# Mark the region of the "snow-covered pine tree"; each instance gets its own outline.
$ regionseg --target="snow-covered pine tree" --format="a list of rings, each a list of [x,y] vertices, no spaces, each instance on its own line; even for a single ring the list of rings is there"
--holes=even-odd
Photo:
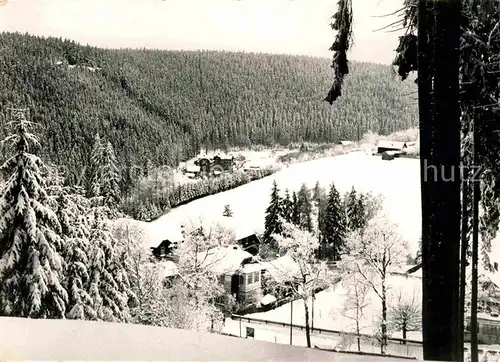
[[[322,188],[322,193],[320,196],[317,209],[318,210],[317,215],[318,235],[319,247],[318,254],[319,258],[323,258],[326,249],[327,243],[325,235],[326,235],[325,231],[326,219],[326,210],[328,203],[328,198],[323,189]]]
[[[61,249],[60,226],[55,213],[48,207],[49,202],[45,188],[45,180],[42,175],[45,166],[40,158],[32,153],[39,145],[36,137],[28,131],[32,125],[26,118],[22,110],[14,110],[14,120],[8,124],[13,128],[13,133],[3,141],[9,143],[14,154],[2,165],[1,170],[8,175],[8,180],[0,198],[0,315],[36,318],[64,318],[68,294],[61,282],[64,261],[59,252]]]
[[[93,307],[92,299],[86,287],[89,280],[88,268],[89,262],[88,254],[90,250],[89,238],[90,234],[89,224],[87,218],[89,211],[89,200],[83,196],[83,190],[61,187],[59,194],[57,196],[57,215],[62,228],[62,235],[64,247],[65,269],[65,274],[64,283],[69,295],[67,313],[66,317],[70,319],[84,319],[95,320],[97,316],[96,312]]]
[[[99,134],[97,133],[95,137],[94,144],[92,150],[90,161],[89,183],[88,184],[87,193],[88,197],[99,197],[101,194],[102,168],[103,164],[104,146]]]
[[[95,319],[95,312],[92,307],[92,301],[85,287],[88,280],[88,267],[89,237],[89,224],[87,218],[90,209],[89,200],[84,197],[84,191],[78,187],[64,186],[64,178],[56,167],[48,167],[47,177],[47,192],[49,197],[51,208],[55,210],[59,222],[61,226],[62,250],[62,255],[65,261],[63,285],[68,293],[68,300],[66,317],[72,319]]]
[[[320,181],[317,181],[314,187],[312,196],[312,200],[318,207],[319,203],[319,202],[322,196],[323,190],[319,182]]]
[[[346,231],[345,214],[339,192],[337,190],[334,184],[332,182],[328,198],[328,203],[326,207],[325,222],[325,233],[326,243],[331,246],[333,250],[333,254],[332,256],[333,260],[339,260],[340,256],[344,246]]]
[[[364,194],[360,194],[357,201],[355,209],[356,221],[353,226],[354,226],[355,230],[364,229],[367,225],[369,220],[368,217],[369,216],[367,212],[367,198]]]
[[[107,321],[128,321],[130,317],[128,305],[128,293],[127,288],[128,282],[124,280],[123,269],[119,264],[120,260],[119,252],[115,247],[115,242],[110,231],[109,220],[106,219],[106,211],[102,208],[94,208],[91,220],[90,242],[92,249],[90,253],[88,290],[93,302],[93,307],[97,314],[95,319]]]
[[[223,215],[225,217],[232,217],[233,215],[233,213],[229,204],[227,204],[224,206]]]
[[[286,189],[284,198],[282,200],[281,215],[284,219],[286,221],[291,223],[293,210],[293,205],[292,201],[290,197],[290,194],[288,189]]]
[[[311,195],[310,191],[307,187],[306,184],[302,184],[302,185],[297,195],[300,219],[299,223],[299,227],[312,233],[313,226],[312,215],[312,208]]]
[[[263,239],[263,243],[270,245],[275,245],[274,239],[272,235],[281,233],[281,224],[280,219],[282,202],[279,194],[279,190],[276,182],[274,180],[271,195],[271,200],[269,205],[266,210],[265,221],[265,229]]]
[[[294,191],[293,190],[292,197],[292,213],[291,222],[295,225],[299,225],[300,223],[300,208],[299,201],[297,195],[298,194]]]
[[[347,230],[352,231],[356,230],[357,220],[356,210],[357,204],[357,193],[354,187],[352,187],[350,192],[346,194],[344,198],[344,202],[346,214],[346,224]]]
[[[103,198],[104,205],[111,209],[115,209],[120,201],[120,189],[119,185],[120,179],[120,173],[117,166],[117,162],[112,144],[108,142],[104,150],[103,155],[102,174],[101,184],[102,186],[101,191],[101,195]]]
[[[366,211],[365,198],[363,194],[359,194],[359,197],[354,187],[352,187],[351,191],[347,194],[345,202],[346,212],[346,224],[347,230],[351,231],[355,231],[364,228],[368,220],[366,220]]]

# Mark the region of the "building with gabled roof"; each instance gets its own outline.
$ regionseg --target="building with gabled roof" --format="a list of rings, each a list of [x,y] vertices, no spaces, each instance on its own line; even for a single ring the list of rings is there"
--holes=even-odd
[[[408,147],[406,142],[401,142],[385,140],[379,140],[377,146],[377,154],[381,154],[387,151],[402,151]]]

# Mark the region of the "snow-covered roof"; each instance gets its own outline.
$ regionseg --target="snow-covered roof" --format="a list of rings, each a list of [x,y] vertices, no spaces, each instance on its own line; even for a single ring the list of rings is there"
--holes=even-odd
[[[224,274],[226,273],[231,274],[240,269],[242,262],[246,259],[254,257],[248,252],[243,250],[237,244],[222,248],[216,248],[204,253],[199,253],[199,259],[203,261],[203,265],[209,266],[212,271],[217,274]]]
[[[263,267],[270,275],[274,279],[279,282],[289,280],[294,276],[297,276],[300,272],[299,266],[289,255],[285,255],[274,260],[267,262],[262,263]]]
[[[178,274],[178,269],[176,265],[173,261],[162,261],[160,263],[162,267],[162,275],[163,279],[174,276]]]
[[[147,227],[149,234],[143,244],[145,248],[158,247],[163,240],[168,240],[175,243],[180,243],[183,239],[181,223],[175,220],[171,220],[171,221],[159,223],[150,223]],[[234,233],[235,241],[237,241],[256,233],[251,224],[247,223],[238,222],[238,219],[233,217],[224,217],[221,210],[220,216],[208,215],[204,218],[203,224],[207,227],[218,225],[225,228]]]
[[[379,141],[378,142],[377,147],[390,148],[398,149],[402,149],[406,147],[407,146],[405,142],[401,142],[385,140],[381,140]]]
[[[231,160],[235,157],[234,156],[226,154],[218,154],[215,156],[213,157],[218,157],[222,160]]]
[[[320,350],[215,334],[179,329],[156,327],[134,324],[98,322],[74,320],[35,319],[4,317],[0,317],[0,360],[51,361],[205,361],[263,361],[268,360],[291,361],[360,361],[369,362],[379,360],[379,357],[366,357],[360,358],[350,355],[345,355]]]
[[[384,153],[391,156],[394,156],[401,153],[401,151],[385,151]]]
[[[240,270],[243,273],[250,273],[263,270],[264,268],[264,266],[260,263],[250,263],[242,266]]]
[[[222,217],[213,218],[213,222],[234,232],[236,242],[237,241],[252,235],[257,233],[256,232],[249,223],[244,223],[238,222],[238,219],[234,217],[224,217],[220,216]]]
[[[183,240],[182,229],[180,224],[173,222],[166,222],[161,224],[157,223],[149,223],[147,226],[147,236],[142,244],[144,248],[148,249],[157,247],[165,240],[169,240],[170,242],[177,243],[181,242]]]
[[[186,165],[186,172],[191,173],[196,173],[200,172],[201,168],[200,166],[194,165]]]
[[[260,301],[261,304],[264,305],[268,305],[277,301],[276,297],[270,294],[266,294]]]
[[[487,313],[477,313],[477,318],[480,319],[497,322],[500,323],[500,316],[493,316]]]

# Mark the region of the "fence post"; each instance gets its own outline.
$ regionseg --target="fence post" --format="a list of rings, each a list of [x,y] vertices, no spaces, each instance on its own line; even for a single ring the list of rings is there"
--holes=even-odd
[[[292,345],[292,335],[293,327],[292,329],[293,317],[293,299],[291,303],[290,306],[291,304],[290,317],[290,345]]]
[[[239,324],[240,338],[242,337],[242,330],[241,321],[241,317],[239,320]]]

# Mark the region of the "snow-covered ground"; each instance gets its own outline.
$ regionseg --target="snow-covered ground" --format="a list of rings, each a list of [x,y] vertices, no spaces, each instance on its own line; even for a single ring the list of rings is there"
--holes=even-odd
[[[264,342],[185,330],[155,327],[131,324],[64,320],[32,319],[0,317],[0,360],[11,361],[269,361],[273,360],[286,361],[350,361],[365,362],[378,361],[380,357],[347,355],[274,343]]]
[[[314,303],[314,327],[345,332],[355,332],[355,321],[347,317],[343,312],[346,296],[345,290],[340,283],[332,288],[321,292],[316,295],[316,299]],[[421,277],[411,275],[407,276],[397,275],[392,275],[387,279],[388,293],[388,305],[389,307],[395,303],[395,298],[400,292],[406,298],[410,298],[415,295],[415,304],[421,305]],[[381,312],[381,300],[377,296],[373,290],[369,290],[367,297],[368,306],[363,311],[363,316],[360,321],[361,333],[373,335],[375,331],[376,321],[379,317]],[[247,317],[267,320],[285,323],[290,323],[290,303],[289,303],[267,312],[247,315]],[[293,324],[301,325],[305,325],[304,304],[300,299],[293,302]],[[409,332],[406,337],[411,340],[421,341],[422,337],[420,332]],[[400,337],[400,333],[394,333],[395,338]],[[309,309],[312,311],[312,302]],[[350,316],[353,314],[346,314]]]
[[[231,223],[235,225],[237,234],[251,232],[262,232],[264,228],[264,219],[265,211],[269,203],[272,184],[275,179],[282,192],[286,188],[297,191],[303,182],[312,188],[317,180],[327,189],[332,182],[341,193],[349,191],[352,187],[361,192],[370,192],[383,195],[384,199],[383,210],[397,227],[400,233],[409,243],[411,254],[415,254],[421,232],[421,211],[419,159],[400,158],[390,161],[383,161],[380,156],[373,156],[363,152],[354,152],[343,155],[323,158],[301,163],[295,163],[270,176],[227,191],[199,199],[173,209],[161,217],[150,223],[143,224],[146,230],[146,244],[151,245],[157,244],[165,239],[176,240],[180,239],[180,224],[188,219],[200,219],[227,222],[222,213],[225,205],[229,204],[233,213]],[[492,250],[492,260],[500,261],[500,243],[494,242]],[[266,159],[270,151],[254,152],[254,159],[259,159],[256,155],[260,154]]]
[[[233,221],[240,227],[258,232],[263,232],[265,210],[269,203],[272,182],[276,180],[280,189],[298,190],[303,182],[312,188],[317,180],[326,188],[333,182],[342,194],[348,191],[354,186],[357,191],[379,193],[385,197],[384,209],[393,222],[397,224],[400,232],[410,245],[414,254],[421,231],[419,161],[414,159],[396,159],[392,161],[383,161],[380,157],[368,155],[362,152],[355,152],[344,155],[319,159],[302,163],[295,163],[272,175],[228,191],[206,197],[175,208],[158,219],[146,225],[148,243],[154,244],[168,238],[178,240],[180,233],[180,223],[190,219],[221,219],[224,205],[229,204],[233,212]]]
[[[233,320],[229,318],[225,320],[224,333],[232,335],[245,337],[247,327],[254,329],[254,337],[256,340],[272,342],[282,344],[290,344],[290,328],[287,326],[274,326],[257,323],[250,323],[245,321]],[[320,348],[333,349],[339,348],[341,344],[345,343],[345,339],[339,335],[319,333],[313,330],[311,336],[311,344]],[[387,353],[392,355],[416,357],[418,359],[422,359],[422,346],[419,344],[409,343],[405,345],[395,342],[389,342],[387,349]],[[367,353],[380,353],[380,348],[374,339],[369,340],[361,338],[361,351]],[[305,330],[292,329],[292,345],[297,346],[306,346]],[[357,351],[357,340],[351,338],[346,350],[351,351]]]

